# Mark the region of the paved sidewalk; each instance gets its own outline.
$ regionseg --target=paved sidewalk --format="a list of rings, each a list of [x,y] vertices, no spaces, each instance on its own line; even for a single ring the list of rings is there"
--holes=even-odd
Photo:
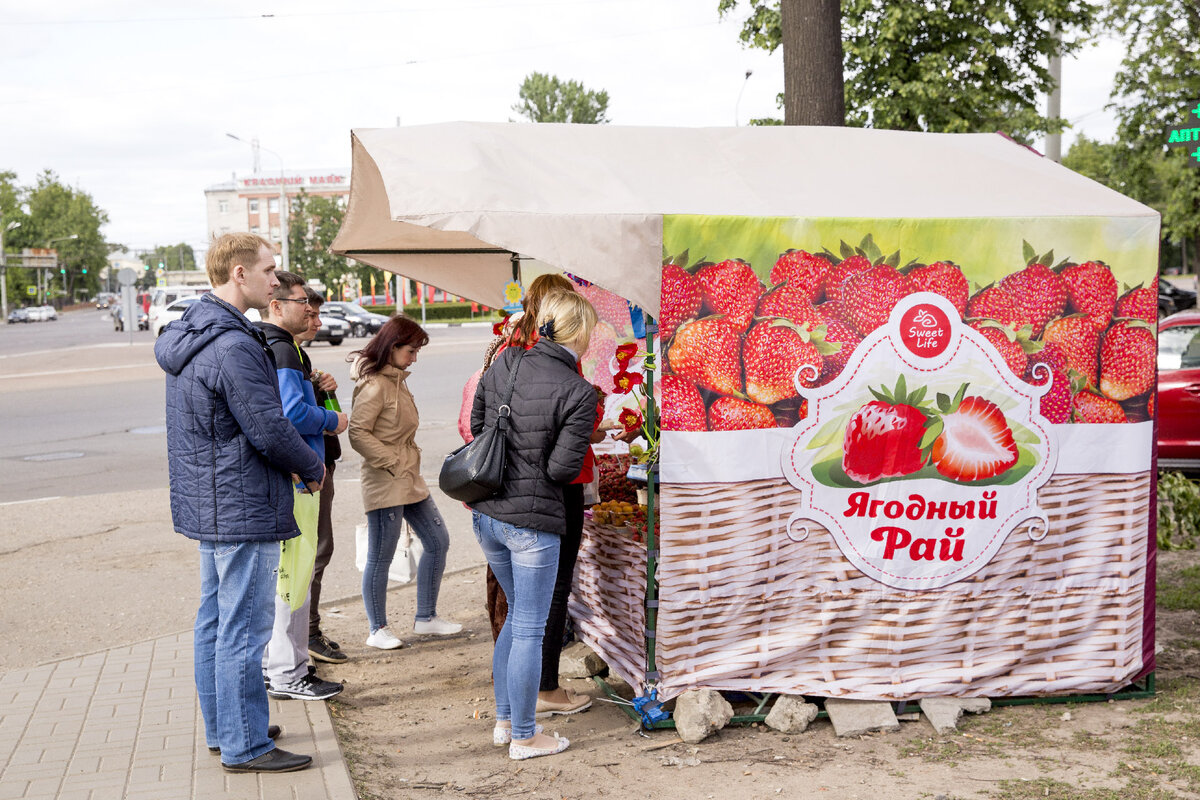
[[[219,757],[208,753],[193,679],[191,630],[128,646],[0,675],[0,799],[128,800],[269,800],[273,798],[352,800],[357,799],[324,702],[271,701],[271,721],[283,727],[279,743],[282,748],[314,756],[314,765],[305,771],[270,776],[229,774],[221,770]]]

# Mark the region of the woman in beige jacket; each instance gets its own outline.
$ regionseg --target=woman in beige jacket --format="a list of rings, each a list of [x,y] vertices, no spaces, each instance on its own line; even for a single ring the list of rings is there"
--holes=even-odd
[[[386,607],[388,573],[401,533],[402,522],[406,520],[424,548],[417,570],[417,607],[414,633],[445,635],[460,632],[461,625],[438,618],[435,611],[449,543],[445,524],[420,473],[420,450],[414,441],[419,422],[416,404],[405,382],[410,369],[429,337],[419,325],[405,316],[393,316],[358,354],[351,373],[356,382],[348,430],[351,445],[362,457],[361,485],[368,522],[368,552],[363,577],[362,592],[370,629],[367,645],[381,649],[397,649],[403,642],[388,630]]]

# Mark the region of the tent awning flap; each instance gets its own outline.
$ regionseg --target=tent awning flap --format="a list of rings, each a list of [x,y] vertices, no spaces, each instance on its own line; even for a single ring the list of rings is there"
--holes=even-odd
[[[779,127],[711,128],[650,128],[556,124],[449,123],[421,126],[353,131],[351,205],[333,250],[493,305],[512,271],[503,250],[527,255],[615,291],[657,315],[663,214],[693,214],[762,217],[937,218],[1084,216],[1154,217],[1156,212],[995,134],[934,134],[849,128]]]

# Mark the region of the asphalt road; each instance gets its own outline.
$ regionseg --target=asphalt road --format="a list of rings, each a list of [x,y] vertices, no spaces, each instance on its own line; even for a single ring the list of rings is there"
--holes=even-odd
[[[86,310],[60,314],[58,321],[0,326],[0,390],[5,424],[0,427],[0,606],[0,670],[27,666],[185,629],[191,625],[197,590],[195,544],[172,531],[168,502],[164,375],[154,360],[150,332],[115,333],[106,312]],[[430,339],[408,379],[423,418],[417,439],[423,451],[423,472],[451,532],[450,571],[483,562],[464,508],[435,490],[442,455],[460,445],[457,422],[463,384],[480,363],[491,334],[488,326],[429,328]],[[364,518],[358,480],[360,460],[343,436],[344,456],[336,471],[334,513],[337,549],[325,579],[324,600],[344,599],[333,613],[362,615],[359,574],[354,565],[354,527]],[[344,407],[349,409],[352,389],[346,357],[367,339],[347,339],[337,348],[321,342],[308,348],[315,367],[335,375]],[[397,608],[388,616],[399,631],[407,630],[413,609]]]

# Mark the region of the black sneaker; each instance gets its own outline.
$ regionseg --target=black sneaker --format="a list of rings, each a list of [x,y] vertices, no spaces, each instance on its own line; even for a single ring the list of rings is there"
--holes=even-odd
[[[272,687],[268,689],[268,695],[274,699],[327,700],[343,691],[343,684],[335,682],[326,681],[318,677],[311,671],[294,682],[278,687]]]
[[[332,642],[322,634],[309,639],[308,648],[309,655],[315,660],[328,663],[341,663],[347,661],[347,655],[340,650],[336,642]]]

